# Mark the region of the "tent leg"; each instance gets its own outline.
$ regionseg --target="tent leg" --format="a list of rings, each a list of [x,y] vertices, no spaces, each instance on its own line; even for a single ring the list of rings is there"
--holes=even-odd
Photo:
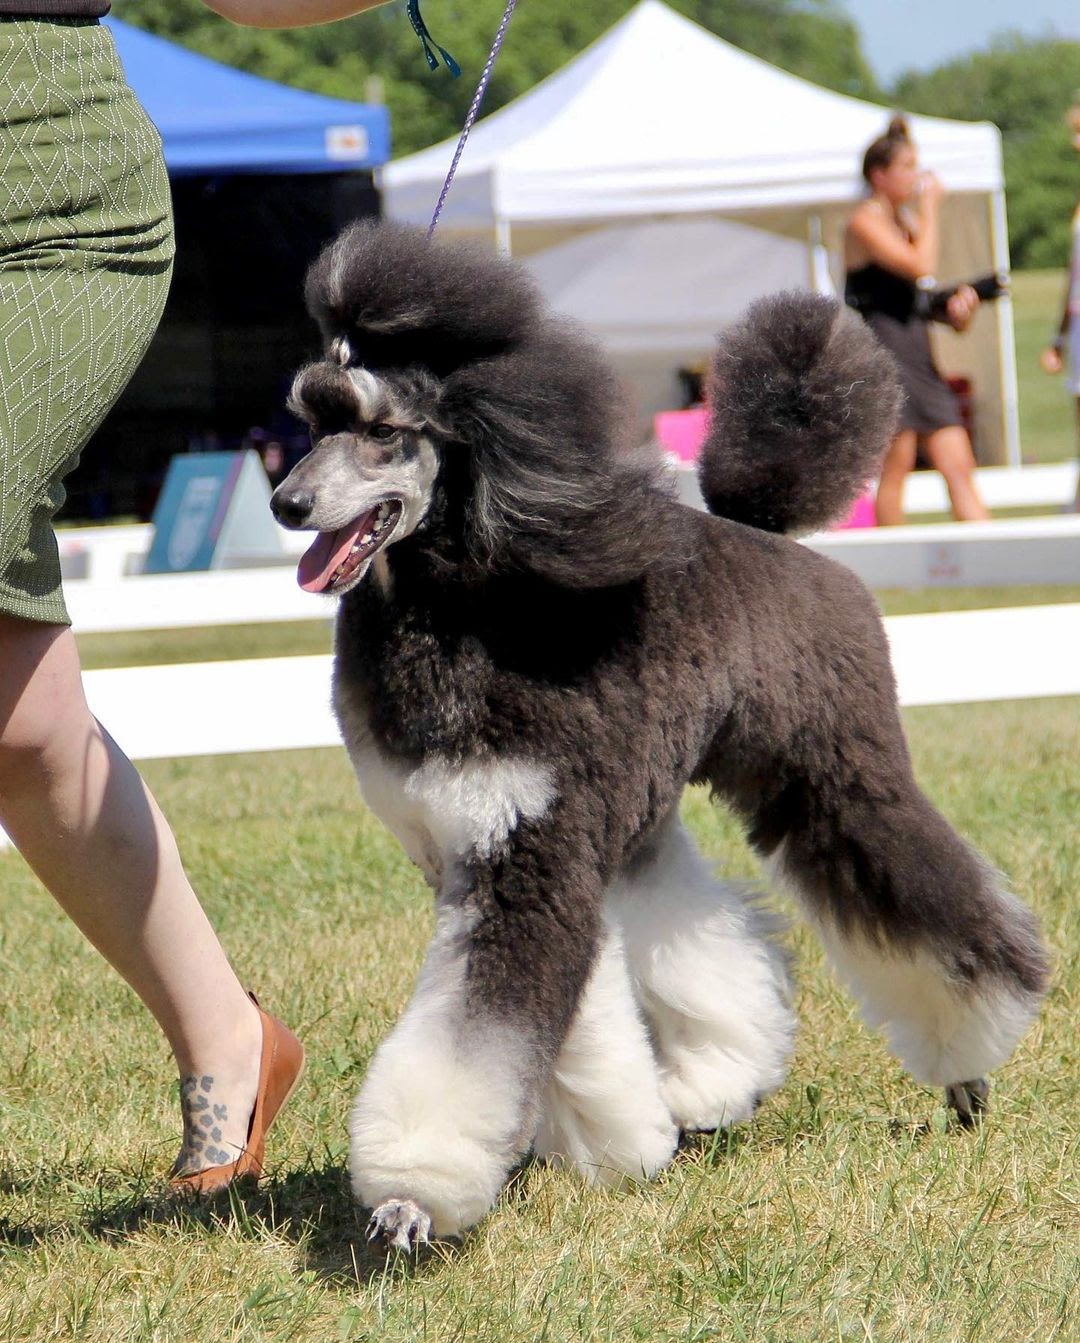
[[[502,254],[508,257],[511,255],[511,228],[510,221],[504,218],[496,218],[494,228],[496,249]]]
[[[1017,373],[1013,311],[1011,299],[1007,293],[994,304],[998,329],[999,372],[1002,394],[1003,435],[1008,466],[1021,466]],[[996,271],[1008,273],[1009,268],[1009,253],[1004,190],[997,190],[991,196],[989,201],[993,263]]]
[[[835,298],[837,290],[831,272],[828,250],[824,244],[821,215],[813,214],[807,218],[807,232],[809,284],[812,291]]]

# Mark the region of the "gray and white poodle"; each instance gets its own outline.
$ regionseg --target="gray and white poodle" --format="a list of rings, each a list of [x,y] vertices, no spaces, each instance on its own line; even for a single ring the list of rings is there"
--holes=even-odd
[[[685,785],[703,782],[739,815],[759,856],[800,904],[863,1010],[918,1082],[943,1087],[961,1119],[970,1123],[986,1104],[985,1074],[1005,1061],[1038,1009],[1047,961],[1032,915],[924,797],[913,778],[878,609],[855,576],[781,534],[815,529],[842,513],[875,467],[891,435],[899,394],[890,362],[857,316],[822,298],[792,293],[761,303],[721,342],[712,370],[713,422],[700,473],[711,516],[676,503],[661,465],[620,443],[619,386],[591,341],[544,310],[527,275],[510,261],[391,225],[354,224],[325,250],[308,276],[308,302],[325,335],[325,355],[296,376],[291,405],[310,424],[313,448],[274,493],[273,510],[285,525],[318,533],[299,570],[307,590],[338,594],[334,706],[365,797],[423,870],[436,895],[436,930],[411,1003],[374,1058],[352,1113],[351,1175],[357,1196],[373,1210],[372,1237],[399,1246],[465,1230],[493,1206],[508,1172],[530,1148],[599,1180],[649,1176],[672,1158],[680,1133],[743,1121],[784,1077],[794,1029],[784,961],[752,901],[714,878],[679,819]]]

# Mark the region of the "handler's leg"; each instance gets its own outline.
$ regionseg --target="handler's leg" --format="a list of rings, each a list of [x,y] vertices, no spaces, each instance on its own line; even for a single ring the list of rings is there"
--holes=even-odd
[[[885,458],[877,490],[875,503],[876,521],[879,526],[898,525],[904,523],[903,502],[903,491],[907,476],[914,468],[916,457],[916,433],[912,430],[903,430],[894,437]]]
[[[968,434],[962,426],[947,426],[927,436],[926,443],[926,455],[932,466],[944,477],[950,497],[954,518],[959,521],[989,521],[990,515],[979,493],[975,478],[975,459]]]
[[[75,923],[128,982],[159,1022],[174,1052],[182,1079],[198,1078],[218,1120],[208,1135],[195,1124],[188,1088],[184,1090],[185,1134],[178,1165],[186,1171],[233,1161],[244,1146],[257,1087],[261,1040],[259,1016],[237,979],[183,871],[172,832],[133,766],[91,714],[84,698],[76,642],[68,628],[0,616],[0,819],[23,856]]]

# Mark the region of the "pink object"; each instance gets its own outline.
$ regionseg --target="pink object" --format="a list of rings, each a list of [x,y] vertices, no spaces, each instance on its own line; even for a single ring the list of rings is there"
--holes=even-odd
[[[656,437],[664,449],[686,462],[694,462],[707,435],[710,413],[708,406],[700,406],[685,410],[660,412],[654,416],[654,429]]]
[[[875,497],[872,489],[868,489],[856,499],[848,516],[836,526],[835,530],[876,527]]]

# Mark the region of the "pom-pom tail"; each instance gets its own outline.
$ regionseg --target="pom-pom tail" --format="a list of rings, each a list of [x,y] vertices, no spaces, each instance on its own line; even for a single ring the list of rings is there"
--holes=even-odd
[[[896,428],[902,396],[894,362],[859,316],[830,298],[794,291],[761,300],[722,338],[711,369],[712,422],[699,467],[702,494],[713,513],[769,531],[806,533],[839,521],[877,471]]]

